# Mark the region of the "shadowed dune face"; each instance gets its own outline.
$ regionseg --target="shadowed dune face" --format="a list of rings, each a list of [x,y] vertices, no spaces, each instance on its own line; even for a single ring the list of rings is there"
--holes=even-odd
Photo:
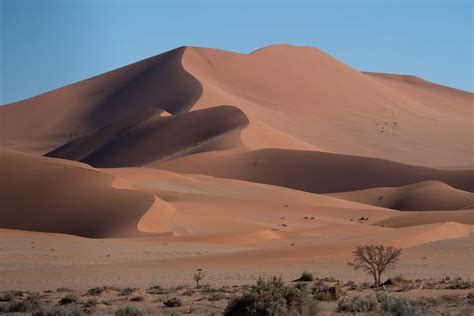
[[[455,188],[470,192],[474,191],[474,170],[442,170],[401,164],[391,161],[364,157],[340,155],[329,153],[272,149],[257,150],[239,153],[203,153],[177,159],[168,162],[154,163],[149,166],[180,173],[197,173],[226,178],[276,185],[314,193],[326,193],[343,192],[369,188],[406,185],[422,181],[435,180],[444,182]]]
[[[474,207],[474,194],[460,190],[455,189],[441,182],[431,181],[412,184],[397,188],[378,188],[356,191],[330,194],[329,196],[365,204],[373,205],[398,210],[407,211],[454,210],[465,209]]]
[[[0,208],[2,212],[0,219],[0,227],[7,228],[59,233],[63,233],[88,237],[109,237],[138,235],[137,224],[144,213],[150,208],[154,201],[154,196],[148,193],[127,189],[119,189],[120,181],[115,177],[100,172],[83,164],[56,159],[40,157],[8,150],[0,150],[0,167],[2,178],[0,192]]]
[[[96,167],[113,167],[140,166],[153,161],[174,158],[204,150],[217,150],[230,149],[242,147],[240,139],[240,130],[248,124],[247,117],[237,108],[230,106],[219,106],[212,108],[182,113],[168,117],[163,117],[158,114],[153,114],[148,116],[140,115],[141,121],[133,120],[134,124],[129,124],[125,129],[122,122],[116,125],[112,125],[94,134],[76,140],[48,154],[48,156],[71,159],[75,158]],[[91,144],[97,145],[91,148]]]
[[[183,112],[190,108],[199,97],[202,90],[200,83],[183,69],[180,61],[185,48],[179,48],[127,66],[32,98],[0,107],[0,147],[42,154],[50,151],[72,140],[95,132],[107,126],[127,119],[148,106],[164,109],[171,113]]]

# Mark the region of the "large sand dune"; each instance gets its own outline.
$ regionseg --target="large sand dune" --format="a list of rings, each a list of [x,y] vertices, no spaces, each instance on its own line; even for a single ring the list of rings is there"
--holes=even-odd
[[[182,47],[35,97],[0,107],[0,244],[6,255],[0,259],[2,287],[30,284],[51,287],[50,279],[67,281],[76,284],[131,280],[142,285],[157,273],[174,286],[197,268],[208,267],[215,280],[251,280],[268,271],[294,275],[317,263],[328,274],[350,275],[345,264],[355,246],[374,243],[398,246],[411,255],[405,268],[417,274],[444,276],[446,268],[472,277],[472,270],[457,259],[472,262],[474,172],[473,165],[473,94],[432,83],[413,76],[360,72],[317,49],[274,44],[248,54],[196,47]],[[245,265],[246,277],[239,275]]]

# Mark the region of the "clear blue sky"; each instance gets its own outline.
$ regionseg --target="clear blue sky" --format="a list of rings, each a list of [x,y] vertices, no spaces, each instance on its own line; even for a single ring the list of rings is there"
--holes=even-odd
[[[473,91],[473,35],[472,0],[423,1],[419,0],[393,1],[272,1],[268,0],[214,1],[76,0],[0,0],[1,50],[0,105],[36,95],[183,45],[192,45],[218,48],[246,53],[269,44],[280,43],[316,46],[346,63],[360,70],[419,75],[428,80],[466,90]]]

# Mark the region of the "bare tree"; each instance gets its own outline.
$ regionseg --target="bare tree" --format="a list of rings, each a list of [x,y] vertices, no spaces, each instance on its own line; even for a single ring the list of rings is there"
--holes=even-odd
[[[365,245],[363,246],[358,246],[353,253],[354,261],[347,264],[356,270],[362,269],[372,276],[374,280],[374,284],[377,289],[381,283],[381,275],[388,270],[394,269],[402,253],[402,249],[381,245]]]
[[[204,277],[205,276],[201,269],[198,269],[193,275],[193,279],[194,279],[196,283],[196,287],[199,288],[199,283]]]

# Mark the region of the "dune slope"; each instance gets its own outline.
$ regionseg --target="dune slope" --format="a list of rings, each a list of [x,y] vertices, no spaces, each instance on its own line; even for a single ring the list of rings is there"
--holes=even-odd
[[[91,134],[109,125],[135,114],[139,110],[146,107],[155,107],[163,109],[172,114],[188,110],[199,97],[202,91],[200,83],[183,69],[181,61],[185,48],[182,47],[80,82],[22,101],[17,102],[0,107],[0,146],[5,148],[43,154],[48,152],[74,139]]]
[[[207,48],[188,48],[183,55],[183,67],[202,83],[203,91],[194,108],[210,107],[220,104],[229,104],[237,106],[249,117],[250,125],[243,133],[243,141],[250,149],[270,148],[315,150],[388,159],[409,164],[431,166],[472,165],[472,107],[474,96],[470,93],[433,84],[418,78],[406,80],[407,76],[391,76],[387,79],[378,75],[362,73],[356,70],[313,47],[297,47],[289,45],[270,45],[247,55]]]
[[[220,106],[212,108],[182,113],[167,117],[162,117],[158,112],[147,117],[140,113],[140,121],[132,125],[129,119],[126,127],[122,122],[107,127],[94,134],[77,139],[47,154],[47,156],[79,160],[95,167],[113,167],[140,166],[153,161],[174,158],[184,155],[201,151],[229,149],[243,147],[240,138],[240,130],[248,124],[246,116],[237,108],[230,106]]]
[[[422,181],[435,180],[444,182],[455,188],[470,192],[474,191],[474,170],[442,170],[401,164],[386,160],[371,158],[310,151],[300,151],[276,149],[263,149],[252,151],[233,153],[203,153],[180,158],[171,161],[154,163],[149,166],[180,173],[195,173],[254,182],[276,185],[314,193],[335,193],[369,188],[406,185]]]
[[[102,173],[84,164],[57,159],[40,157],[8,150],[0,150],[0,171],[2,180],[0,190],[0,227],[5,228],[29,230],[45,232],[62,233],[90,237],[136,236],[140,234],[137,229],[137,224],[145,212],[153,205],[155,198],[152,194],[133,190],[123,183],[116,177]]]
[[[331,196],[342,199],[393,209],[405,211],[413,210],[414,211],[445,210],[456,210],[474,207],[474,194],[469,192],[455,189],[441,182],[433,181],[427,181],[396,188],[378,188],[348,192],[329,194]]]

